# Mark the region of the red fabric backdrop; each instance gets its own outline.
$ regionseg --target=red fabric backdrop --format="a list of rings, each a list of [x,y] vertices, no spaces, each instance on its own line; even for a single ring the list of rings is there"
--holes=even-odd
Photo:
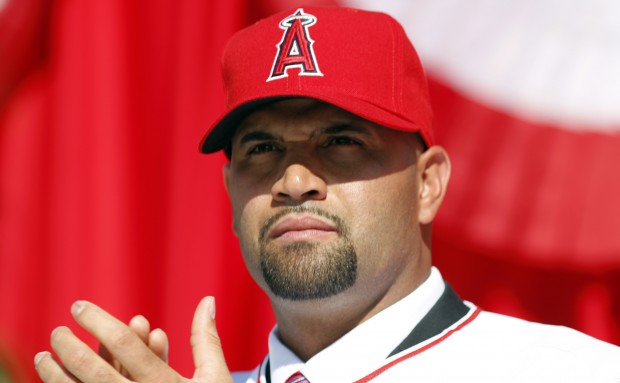
[[[205,294],[215,295],[218,303],[218,326],[231,369],[251,369],[267,349],[264,341],[274,321],[267,301],[246,273],[230,226],[229,205],[220,179],[224,156],[200,156],[197,147],[206,125],[223,107],[218,58],[226,40],[236,29],[284,5],[277,1],[191,1],[153,0],[63,1],[7,0],[0,12],[0,278],[0,360],[19,381],[35,381],[30,361],[37,351],[49,348],[49,333],[56,325],[69,324],[78,334],[85,335],[72,322],[68,309],[75,299],[91,299],[125,321],[139,312],[167,331],[171,340],[171,364],[185,374],[192,372],[188,330],[195,305]],[[542,321],[567,324],[620,344],[620,315],[618,246],[603,254],[609,262],[583,265],[573,251],[532,254],[527,244],[539,237],[516,230],[510,237],[485,236],[484,220],[477,212],[493,209],[468,183],[467,171],[485,169],[488,180],[504,172],[484,161],[472,162],[472,147],[460,145],[466,138],[453,122],[470,112],[483,122],[506,117],[464,97],[436,78],[431,87],[436,104],[439,139],[454,153],[455,179],[436,229],[435,260],[463,296],[488,308]],[[570,232],[543,237],[559,244],[575,235]],[[467,230],[468,218],[480,227],[474,234]],[[603,211],[603,218],[590,217],[588,222],[607,222]],[[535,181],[552,182],[537,172]],[[523,201],[514,192],[507,201]],[[538,262],[546,254],[553,262]],[[609,209],[618,209],[618,203],[611,201]],[[604,144],[616,148],[618,140]],[[602,227],[614,233],[617,227]],[[537,206],[534,215],[545,206]]]
[[[187,374],[192,371],[188,340],[193,309],[203,295],[212,294],[218,298],[218,319],[232,368],[249,368],[266,349],[261,342],[274,322],[265,300],[246,274],[230,226],[229,205],[220,179],[224,156],[202,156],[197,149],[206,125],[223,107],[219,68],[220,51],[229,36],[253,17],[245,1],[62,1],[54,2],[42,23],[47,25],[41,41],[31,42],[30,49],[43,48],[46,56],[19,79],[4,77],[12,93],[3,106],[0,142],[1,189],[0,254],[0,337],[24,362],[29,373],[34,351],[49,348],[49,333],[56,325],[69,324],[78,331],[69,316],[70,303],[77,299],[93,300],[124,320],[141,312],[169,333],[171,341],[171,363]],[[2,61],[15,57],[25,63],[38,55],[23,56],[14,44],[1,53]],[[34,7],[29,10],[37,14],[43,3],[14,1],[10,4]],[[5,22],[11,24],[13,8],[5,8]],[[31,32],[24,26],[14,34]]]

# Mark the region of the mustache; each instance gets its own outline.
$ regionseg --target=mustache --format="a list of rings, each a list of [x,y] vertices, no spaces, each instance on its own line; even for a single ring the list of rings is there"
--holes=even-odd
[[[259,235],[259,241],[263,243],[267,235],[275,223],[285,216],[291,214],[311,214],[328,219],[333,223],[336,228],[337,232],[344,236],[348,236],[348,232],[347,227],[343,220],[338,216],[320,208],[309,206],[293,206],[289,207],[286,207],[276,213],[270,217],[266,219],[261,227]]]

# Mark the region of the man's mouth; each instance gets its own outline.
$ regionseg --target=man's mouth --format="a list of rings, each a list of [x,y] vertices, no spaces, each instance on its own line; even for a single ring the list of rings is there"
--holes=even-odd
[[[288,242],[294,242],[318,240],[338,234],[337,228],[332,224],[323,221],[315,217],[307,215],[290,216],[283,219],[273,226],[268,235],[269,239]]]

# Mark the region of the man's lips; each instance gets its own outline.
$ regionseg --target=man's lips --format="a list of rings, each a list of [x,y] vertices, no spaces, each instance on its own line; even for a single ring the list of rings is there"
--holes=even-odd
[[[318,239],[337,232],[337,228],[333,225],[311,216],[303,215],[305,216],[290,217],[284,218],[271,229],[268,236],[271,239],[276,239],[290,241],[300,241]]]

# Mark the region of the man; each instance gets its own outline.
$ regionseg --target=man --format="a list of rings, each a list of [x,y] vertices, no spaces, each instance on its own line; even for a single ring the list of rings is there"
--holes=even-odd
[[[620,382],[620,349],[566,328],[541,325],[482,311],[473,304],[461,301],[431,265],[431,225],[444,197],[450,173],[448,154],[433,141],[430,104],[423,69],[402,28],[388,15],[343,8],[305,8],[274,15],[234,35],[222,59],[229,108],[208,132],[200,148],[206,153],[225,150],[230,159],[223,172],[233,209],[233,222],[249,272],[269,297],[278,322],[269,339],[269,354],[254,371],[234,375],[236,382],[274,382],[535,381]],[[192,380],[181,377],[165,364],[166,338],[162,332],[150,332],[143,318],[137,318],[127,327],[93,304],[76,301],[71,310],[78,323],[98,338],[105,348],[100,357],[62,326],[52,332],[52,345],[59,359],[44,351],[34,358],[38,373],[45,382],[226,382],[232,381],[222,354],[214,324],[215,308],[212,296],[199,303],[192,327],[192,343],[196,372]]]

